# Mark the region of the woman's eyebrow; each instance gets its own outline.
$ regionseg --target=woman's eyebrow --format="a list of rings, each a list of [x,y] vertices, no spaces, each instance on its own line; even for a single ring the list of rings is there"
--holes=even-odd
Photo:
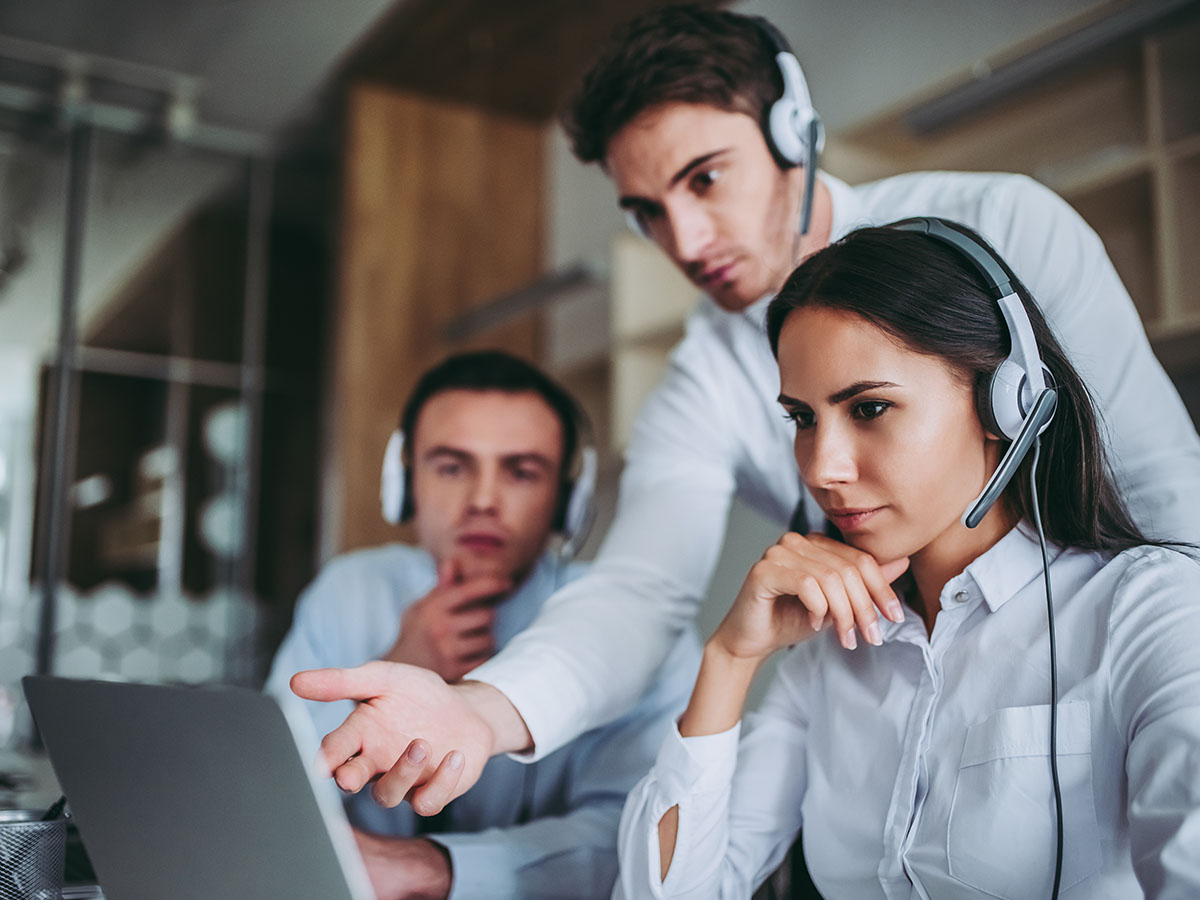
[[[832,405],[840,404],[853,397],[867,391],[885,388],[899,387],[899,385],[886,381],[861,381],[850,385],[830,395],[827,401]],[[781,392],[777,397],[777,401],[783,406],[808,406],[808,404]]]
[[[882,388],[899,387],[896,383],[885,381],[859,381],[828,396],[828,402],[832,405],[837,405],[861,393]]]

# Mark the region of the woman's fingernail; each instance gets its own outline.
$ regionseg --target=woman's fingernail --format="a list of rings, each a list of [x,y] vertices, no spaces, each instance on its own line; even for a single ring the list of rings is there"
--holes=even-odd
[[[814,632],[819,632],[823,628],[824,622],[824,617],[814,617],[811,621],[811,626]]]
[[[877,620],[872,622],[866,627],[865,634],[869,642],[873,645],[878,646],[882,644],[882,638],[880,626]]]
[[[904,614],[902,606],[897,600],[893,600],[888,606],[888,617],[894,622],[899,623],[904,621]]]
[[[854,650],[857,646],[857,642],[854,630],[852,627],[845,634],[842,641],[845,648],[849,650]]]
[[[458,770],[462,768],[464,761],[464,757],[462,753],[456,750],[451,753],[448,762],[449,767],[453,770]]]
[[[408,757],[410,761],[415,764],[419,764],[423,763],[427,756],[427,752],[424,746],[420,744],[413,744],[408,750]]]

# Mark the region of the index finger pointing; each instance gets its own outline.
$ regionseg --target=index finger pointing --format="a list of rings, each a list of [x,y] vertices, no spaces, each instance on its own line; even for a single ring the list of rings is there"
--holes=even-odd
[[[325,668],[300,671],[291,677],[290,686],[293,693],[305,699],[321,701],[331,701],[344,699],[367,700],[381,695],[387,686],[383,674],[376,663],[372,662],[351,669],[335,668]]]

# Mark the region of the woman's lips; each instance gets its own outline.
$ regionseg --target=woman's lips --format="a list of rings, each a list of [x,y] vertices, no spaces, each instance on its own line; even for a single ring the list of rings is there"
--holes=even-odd
[[[844,509],[827,510],[826,515],[833,524],[843,533],[853,532],[860,529],[884,507],[874,508]]]

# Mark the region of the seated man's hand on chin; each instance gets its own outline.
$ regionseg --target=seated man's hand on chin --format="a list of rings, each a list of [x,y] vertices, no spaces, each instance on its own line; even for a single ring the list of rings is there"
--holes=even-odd
[[[438,844],[423,838],[402,838],[373,835],[355,829],[354,835],[373,888],[378,900],[446,900],[451,887],[451,864],[447,851]]]
[[[528,750],[533,741],[519,714],[503,694],[481,681],[449,685],[428,669],[401,663],[374,661],[352,669],[318,669],[299,672],[291,680],[292,690],[302,698],[320,701],[351,699],[361,701],[341,726],[324,737],[321,754],[341,790],[356,792],[377,777],[372,797],[383,806],[392,807],[407,799],[419,815],[433,815],[474,784],[492,753]]]

